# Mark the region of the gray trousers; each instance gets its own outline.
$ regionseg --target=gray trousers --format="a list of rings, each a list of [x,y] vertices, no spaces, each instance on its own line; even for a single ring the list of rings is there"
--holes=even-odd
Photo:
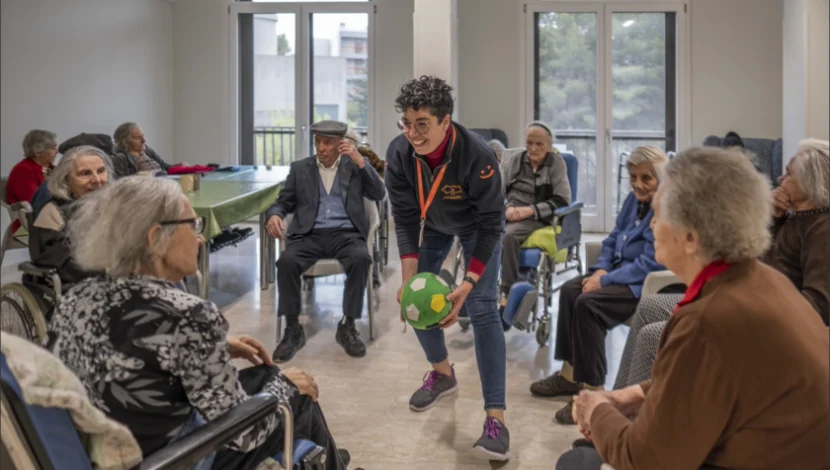
[[[513,284],[518,281],[519,269],[519,258],[521,246],[527,239],[531,233],[538,229],[545,227],[546,223],[536,220],[530,219],[526,219],[518,222],[509,222],[506,224],[502,257],[501,278],[501,288],[502,294],[507,295]]]

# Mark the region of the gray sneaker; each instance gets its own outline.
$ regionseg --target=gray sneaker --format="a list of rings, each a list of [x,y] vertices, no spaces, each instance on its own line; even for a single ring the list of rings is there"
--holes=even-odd
[[[454,373],[450,376],[444,375],[434,370],[425,375],[423,384],[411,397],[409,406],[411,410],[418,412],[426,411],[434,406],[440,398],[451,395],[457,391],[458,386]]]
[[[484,423],[482,435],[473,448],[474,452],[491,460],[505,461],[510,459],[510,453],[509,449],[510,445],[509,431],[502,423],[495,418],[487,417]]]

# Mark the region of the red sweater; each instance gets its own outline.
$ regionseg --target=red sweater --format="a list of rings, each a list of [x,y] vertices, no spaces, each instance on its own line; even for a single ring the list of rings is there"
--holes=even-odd
[[[9,175],[6,191],[6,199],[9,205],[23,201],[30,201],[41,184],[45,182],[45,177],[43,167],[31,158],[25,158],[14,166]],[[19,222],[15,221],[12,228],[13,232],[17,230],[20,226]]]

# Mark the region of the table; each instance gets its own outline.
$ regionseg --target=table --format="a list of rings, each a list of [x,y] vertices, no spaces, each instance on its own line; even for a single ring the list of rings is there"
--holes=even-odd
[[[241,181],[264,182],[272,182],[281,183],[285,181],[290,170],[290,166],[274,166],[269,168],[265,166],[258,166],[242,165],[239,170],[235,172],[213,172],[202,175],[202,181]]]
[[[274,282],[276,251],[274,239],[268,235],[265,229],[265,212],[276,201],[283,183],[288,176],[289,166],[267,168],[242,167],[238,172],[222,172],[205,175],[202,179],[199,190],[187,194],[195,213],[205,218],[204,238],[208,241],[221,232],[224,228],[259,214],[261,290],[265,290]],[[199,270],[202,274],[199,284],[199,297],[208,298],[209,260],[209,248],[206,242],[199,251]]]

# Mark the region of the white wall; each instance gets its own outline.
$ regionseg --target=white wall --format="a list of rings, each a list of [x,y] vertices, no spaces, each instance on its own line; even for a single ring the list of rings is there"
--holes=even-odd
[[[782,134],[783,140],[783,154],[785,159],[792,155],[796,145],[806,134],[807,102],[807,9],[807,0],[791,0],[784,5],[783,18],[782,44],[783,64],[782,74],[783,80]]]
[[[710,134],[722,135],[730,129],[747,136],[778,138],[781,134],[782,86],[781,24],[782,0],[690,0],[691,141],[697,143]],[[461,110],[460,121],[468,127],[498,127],[507,132],[511,145],[519,143],[521,124],[525,119],[520,113],[521,90],[519,72],[522,62],[519,56],[524,0],[458,0],[459,32],[459,76],[461,85],[458,92]]]
[[[7,175],[14,164],[22,158],[21,142],[26,132],[34,128],[43,128],[57,133],[59,142],[82,132],[111,133],[123,121],[136,121],[143,127],[150,145],[169,161],[178,161],[173,151],[173,53],[172,4],[162,0],[3,0],[0,4],[0,132],[2,139],[2,174]]]
[[[830,76],[830,6],[830,2],[826,0],[812,0],[808,20],[809,33],[808,38],[808,102],[806,136],[811,137],[830,140]]]
[[[458,25],[457,0],[415,0],[413,20],[414,24],[414,42],[413,46],[414,58],[414,76],[431,75],[440,77],[448,82],[454,88],[458,89]],[[454,110],[454,117],[458,116],[458,106]]]
[[[784,154],[785,160],[792,156],[799,141],[809,137],[827,139],[830,132],[830,114],[828,89],[830,85],[828,80],[830,33],[828,0],[787,0],[784,4],[783,55],[783,122]]]
[[[699,143],[708,135],[723,135],[731,129],[746,137],[779,138],[782,132],[782,0],[692,0],[690,9],[691,21],[691,64],[692,142]]]
[[[175,49],[174,84],[174,108],[176,127],[174,147],[177,155],[189,163],[237,163],[236,149],[231,149],[230,143],[236,124],[231,122],[229,91],[229,76],[231,69],[229,54],[229,20],[227,0],[177,0],[174,7],[174,45]],[[398,132],[396,126],[397,114],[394,110],[394,99],[402,83],[412,77],[413,63],[413,0],[377,0],[377,14],[375,20],[375,59],[374,105],[378,136],[369,136],[377,152],[383,156],[388,143]]]
[[[3,0],[0,4],[0,170],[5,177],[22,157],[21,143],[26,132],[37,127],[57,133],[59,142],[82,132],[111,134],[121,122],[136,121],[143,127],[150,145],[169,161],[181,161],[173,151],[173,7],[168,1],[159,0]],[[22,250],[13,250],[5,260],[14,263]],[[0,219],[0,233],[5,230],[8,220],[4,210]]]

